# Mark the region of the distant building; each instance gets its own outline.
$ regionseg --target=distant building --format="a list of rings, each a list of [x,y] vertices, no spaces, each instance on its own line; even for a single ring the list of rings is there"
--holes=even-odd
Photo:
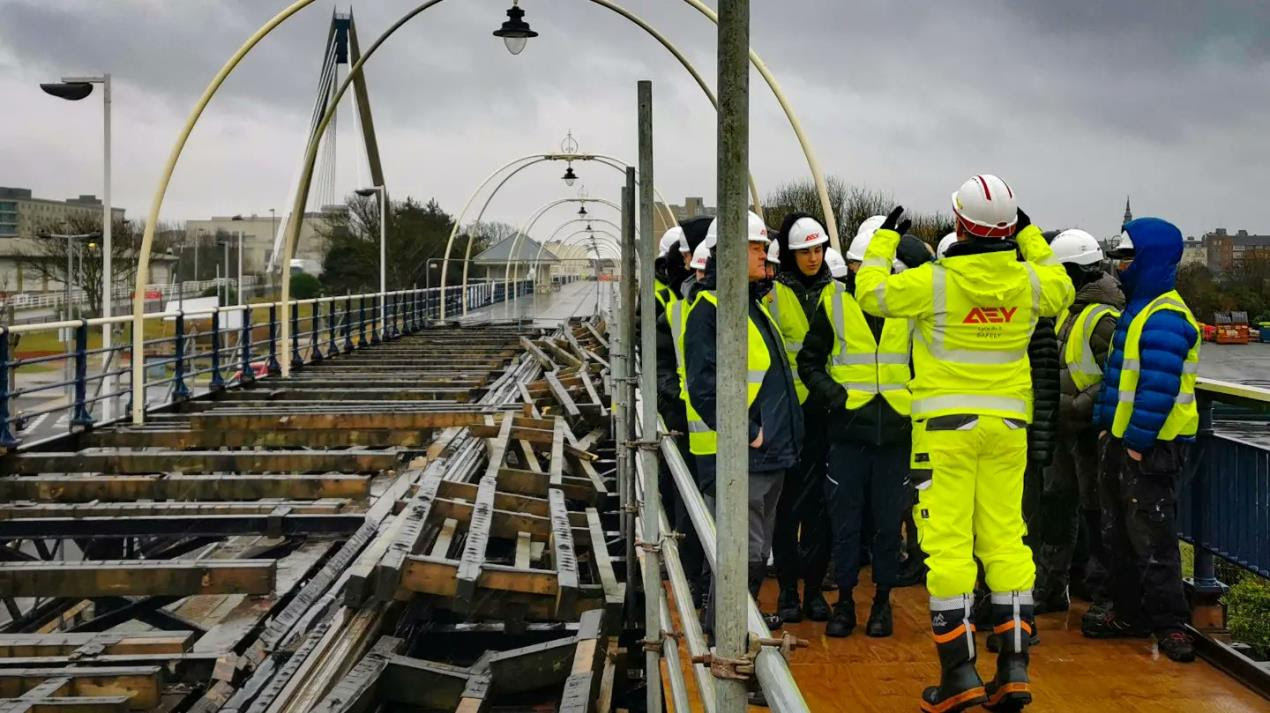
[[[1239,230],[1231,235],[1225,228],[1219,228],[1203,236],[1203,242],[1206,248],[1206,258],[1209,269],[1216,273],[1222,273],[1234,270],[1242,270],[1248,262],[1256,261],[1262,263],[1270,262],[1270,235],[1253,235],[1244,230]]]
[[[0,238],[33,238],[37,230],[56,230],[70,218],[84,218],[100,220],[103,208],[101,200],[94,195],[86,194],[60,201],[33,197],[32,190],[27,188],[0,187]],[[113,221],[123,220],[125,216],[124,208],[112,208]]]
[[[186,247],[201,242],[205,250],[218,240],[229,241],[231,256],[236,255],[239,234],[243,239],[243,269],[245,274],[258,274],[264,272],[274,248],[274,237],[283,217],[252,215],[248,216],[215,216],[209,219],[186,221],[185,226]],[[319,264],[324,257],[325,243],[319,230],[323,227],[328,212],[308,212],[304,217],[295,256],[298,260],[316,260]],[[207,279],[211,276],[210,272],[200,277]],[[236,270],[236,265],[232,265],[230,270]]]
[[[1198,238],[1193,236],[1189,236],[1184,239],[1182,257],[1180,263],[1183,266],[1196,264],[1199,265],[1207,265],[1207,250],[1202,236]]]
[[[665,211],[661,209],[666,207],[678,222],[690,218],[704,215],[713,217],[717,216],[717,207],[705,206],[703,197],[695,196],[689,196],[684,199],[684,204],[659,204],[654,211],[654,232],[658,237],[671,227],[666,221]]]

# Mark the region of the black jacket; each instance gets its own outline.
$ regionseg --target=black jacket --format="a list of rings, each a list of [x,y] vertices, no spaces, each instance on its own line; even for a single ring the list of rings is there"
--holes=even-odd
[[[1098,397],[1101,384],[1095,384],[1082,391],[1073,383],[1065,359],[1060,365],[1060,404],[1059,415],[1060,431],[1067,433],[1078,432],[1092,425],[1094,405]],[[1076,317],[1090,304],[1107,304],[1123,311],[1126,299],[1113,275],[1104,273],[1101,277],[1080,286],[1077,290],[1074,302],[1069,309],[1069,316],[1058,335],[1061,356]],[[1112,341],[1118,320],[1110,315],[1104,315],[1092,328],[1089,340],[1095,361],[1103,369],[1112,346]]]
[[[876,397],[859,409],[849,410],[844,406],[847,396],[846,389],[831,377],[827,367],[834,344],[835,336],[827,312],[819,307],[813,317],[798,358],[798,367],[800,378],[809,391],[808,403],[816,402],[828,409],[830,439],[843,443],[861,443],[879,446],[903,443],[910,438],[911,424],[909,417],[899,414],[882,397]],[[885,320],[865,313],[865,318],[875,338],[879,340]]]
[[[1028,459],[1030,464],[1041,467],[1049,465],[1052,461],[1057,437],[1060,390],[1059,373],[1061,362],[1054,320],[1050,318],[1040,318],[1028,346],[1033,391],[1033,419],[1028,431]]]
[[[756,399],[749,409],[749,441],[755,440],[761,431],[764,439],[761,447],[749,449],[749,469],[751,473],[788,469],[797,463],[802,443],[804,423],[788,362],[778,333],[759,307],[758,296],[752,293],[749,300],[749,317],[758,327],[769,353],[771,366],[767,371]],[[692,310],[685,331],[685,363],[687,388],[694,408],[708,427],[717,430],[715,407],[717,354],[716,331],[717,312],[713,304],[701,298]],[[707,267],[706,279],[698,289],[714,290],[713,259]],[[744,389],[744,383],[730,387]]]

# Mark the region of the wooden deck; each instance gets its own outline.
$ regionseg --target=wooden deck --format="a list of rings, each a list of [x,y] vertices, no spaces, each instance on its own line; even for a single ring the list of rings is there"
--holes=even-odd
[[[1032,678],[1035,703],[1027,708],[1028,713],[1114,711],[1118,713],[1247,713],[1270,711],[1270,702],[1201,660],[1191,664],[1177,664],[1158,654],[1153,640],[1093,641],[1080,635],[1079,624],[1085,605],[1081,602],[1068,613],[1039,616],[1041,643],[1032,650]],[[796,651],[790,666],[813,713],[912,713],[918,710],[919,691],[938,680],[938,668],[929,633],[926,591],[918,587],[897,590],[893,596],[895,635],[888,639],[871,639],[862,634],[872,596],[872,585],[863,585],[854,592],[860,625],[851,636],[841,640],[824,636],[824,624],[806,621],[788,626],[789,631],[811,643],[809,648]],[[990,676],[996,655],[987,653],[983,635],[978,636],[980,675]],[[768,579],[761,595],[765,612],[774,609],[777,592],[776,581]],[[699,711],[692,673],[685,667],[685,675],[694,698],[694,711]],[[681,661],[687,662],[686,648],[681,643]],[[829,592],[826,597],[833,603],[837,593]],[[755,713],[766,709],[750,708]]]

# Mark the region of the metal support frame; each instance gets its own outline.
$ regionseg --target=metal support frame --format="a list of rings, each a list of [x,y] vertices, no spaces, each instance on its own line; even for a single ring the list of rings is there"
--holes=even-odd
[[[619,330],[623,361],[623,368],[619,378],[615,378],[615,392],[622,394],[620,401],[613,410],[621,412],[615,437],[624,516],[623,531],[626,547],[627,582],[637,582],[637,565],[635,553],[636,531],[636,506],[634,482],[634,454],[631,447],[635,432],[634,387],[636,368],[635,319],[638,310],[635,272],[636,260],[636,190],[635,168],[628,166],[623,194],[622,269],[619,300]],[[636,619],[633,597],[628,604],[628,615],[632,620]]]

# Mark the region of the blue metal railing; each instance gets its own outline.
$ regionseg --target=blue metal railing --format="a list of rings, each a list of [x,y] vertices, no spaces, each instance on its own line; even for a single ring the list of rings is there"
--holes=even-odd
[[[24,441],[43,440],[123,417],[130,412],[132,335],[117,335],[109,348],[90,348],[90,337],[105,327],[130,332],[134,320],[131,315],[101,319],[0,326],[0,449],[17,449]],[[163,336],[144,340],[146,410],[158,409],[192,397],[243,384],[280,372],[278,302],[145,315],[144,324],[163,332]],[[292,367],[296,368],[410,334],[439,318],[441,299],[446,299],[448,315],[458,315],[462,308],[463,287],[448,287],[442,296],[440,287],[392,292],[382,297],[377,293],[291,301]],[[471,283],[466,289],[469,311],[505,300],[502,282]],[[56,331],[57,338],[44,341],[63,350],[17,357],[22,338],[31,343]],[[530,278],[513,285],[513,296],[529,295],[535,290]],[[156,388],[163,396],[151,399]]]
[[[1231,403],[1263,411],[1270,405],[1270,390],[1230,383],[1201,380],[1198,391],[1201,419],[1196,448],[1179,495],[1178,535],[1195,546],[1194,580],[1197,589],[1220,590],[1216,577],[1213,556],[1219,557],[1264,577],[1270,577],[1270,433],[1262,422],[1221,422],[1214,429],[1213,402]]]

